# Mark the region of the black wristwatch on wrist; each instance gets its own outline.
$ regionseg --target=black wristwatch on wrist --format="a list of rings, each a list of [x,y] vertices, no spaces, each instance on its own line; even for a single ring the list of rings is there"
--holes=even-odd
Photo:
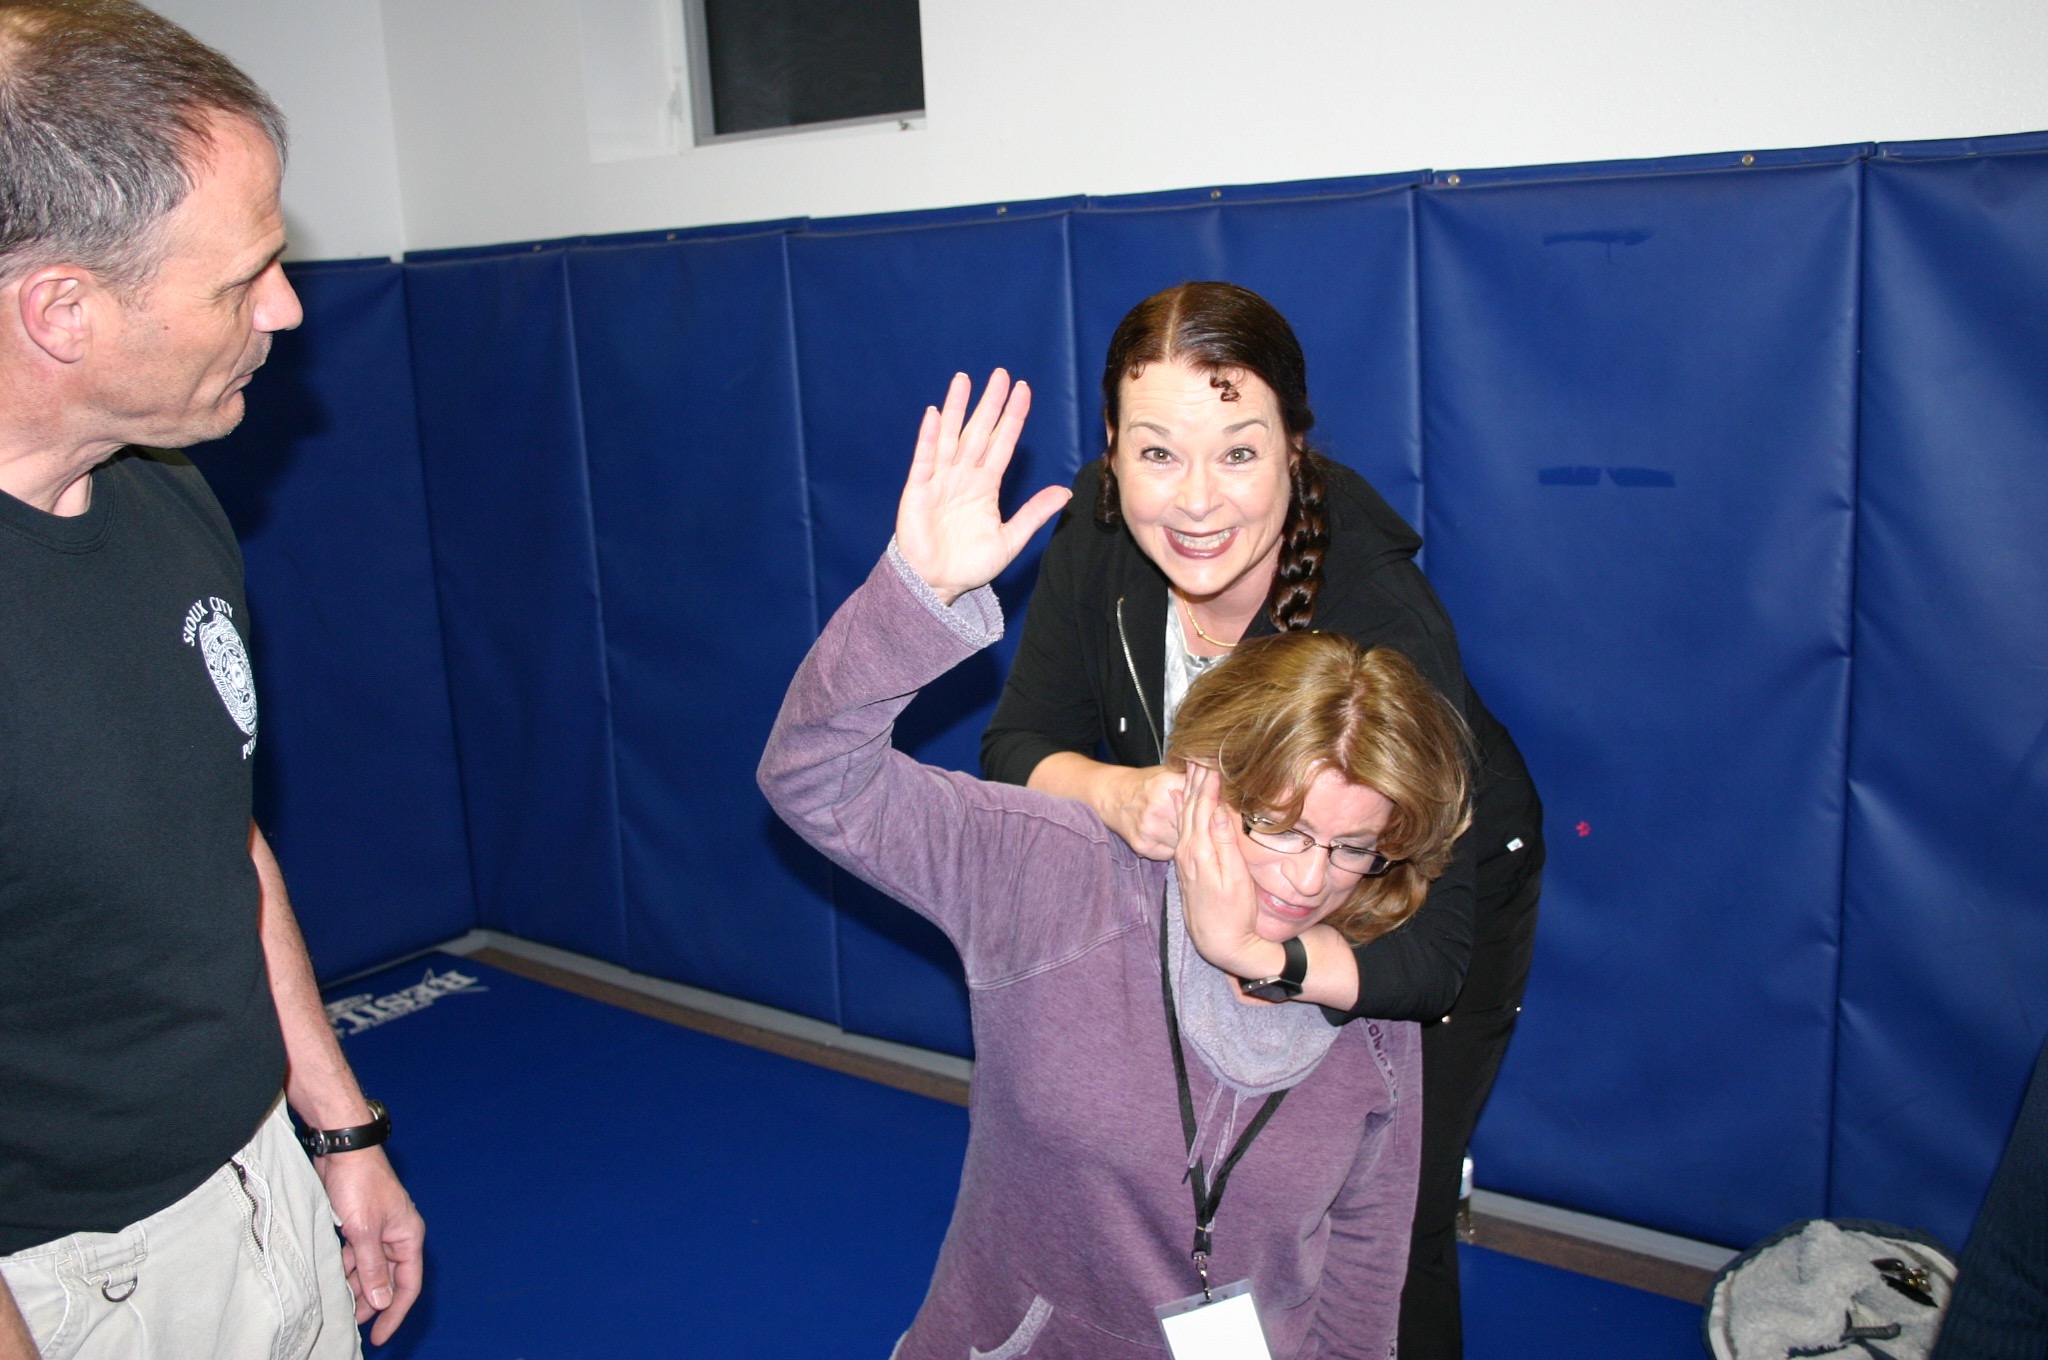
[[[1263,979],[1238,979],[1239,986],[1244,995],[1269,1002],[1284,1002],[1296,999],[1302,993],[1308,966],[1307,950],[1299,938],[1291,937],[1282,942],[1285,959],[1282,971],[1277,975]]]
[[[309,1155],[315,1158],[333,1154],[362,1150],[380,1145],[388,1139],[391,1131],[391,1121],[387,1110],[378,1100],[367,1100],[372,1118],[371,1123],[340,1129],[329,1130],[299,1129],[296,1136]]]

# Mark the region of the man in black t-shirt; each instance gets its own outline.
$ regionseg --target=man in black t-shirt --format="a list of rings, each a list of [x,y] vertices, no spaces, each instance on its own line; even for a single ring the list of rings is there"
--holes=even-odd
[[[389,1118],[359,1090],[329,1026],[275,858],[251,818],[250,762],[259,728],[237,542],[201,477],[171,450],[226,434],[243,416],[243,388],[301,309],[280,268],[282,116],[225,58],[129,0],[0,0],[0,1360],[35,1360],[39,1343],[85,1357],[291,1356],[338,1360],[360,1354],[359,1322],[386,1340],[420,1293],[424,1226],[381,1149]],[[295,1142],[285,1101],[309,1127]]]

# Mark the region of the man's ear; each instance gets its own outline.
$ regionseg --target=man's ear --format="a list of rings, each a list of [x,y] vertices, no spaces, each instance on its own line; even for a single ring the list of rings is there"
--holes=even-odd
[[[104,286],[91,273],[73,265],[54,265],[30,272],[17,284],[16,297],[22,329],[32,343],[60,363],[75,363],[89,351],[95,305],[108,300]]]

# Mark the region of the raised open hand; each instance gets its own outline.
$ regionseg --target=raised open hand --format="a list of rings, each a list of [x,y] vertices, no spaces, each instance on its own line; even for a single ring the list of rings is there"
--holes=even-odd
[[[1072,492],[1058,486],[1041,489],[1005,523],[998,501],[1002,480],[1029,410],[1030,390],[1022,381],[1012,386],[1008,374],[1000,368],[993,372],[971,419],[963,425],[972,383],[965,373],[954,375],[943,408],[928,407],[919,430],[911,469],[899,505],[896,529],[897,546],[906,561],[946,604],[994,579],[1018,554],[1032,535],[1065,505]]]

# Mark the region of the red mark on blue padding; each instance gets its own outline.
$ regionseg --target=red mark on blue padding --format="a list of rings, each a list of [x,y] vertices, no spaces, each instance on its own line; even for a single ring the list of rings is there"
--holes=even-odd
[[[1574,828],[1578,836],[1582,838],[1589,837],[1592,829],[1589,822],[1581,820]]]

